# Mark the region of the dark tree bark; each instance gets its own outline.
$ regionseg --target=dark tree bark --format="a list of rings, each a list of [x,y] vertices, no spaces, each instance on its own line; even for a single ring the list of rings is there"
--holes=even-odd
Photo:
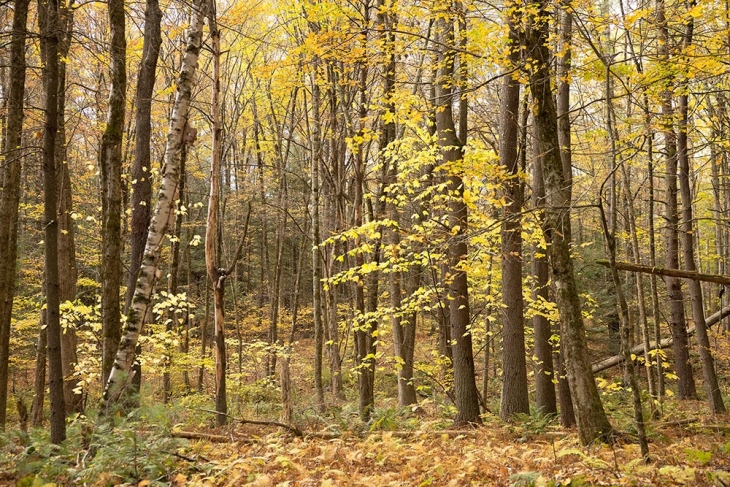
[[[157,65],[161,43],[161,21],[162,15],[158,0],[147,0],[146,5],[142,56],[137,83],[135,101],[135,137],[134,158],[130,174],[132,184],[131,207],[130,260],[124,308],[124,315],[128,314],[141,264],[151,218],[150,212],[152,207],[151,164],[150,146],[151,142],[151,108],[155,82]],[[136,362],[133,368],[133,387],[138,394],[141,380],[141,367]],[[141,351],[138,347],[137,354]]]
[[[321,92],[318,83],[318,72],[319,59],[315,56],[311,77],[312,118],[311,129],[311,166],[310,201],[311,232],[312,290],[312,300],[315,335],[314,383],[318,409],[323,412],[325,406],[324,397],[324,389],[322,381],[322,375],[324,336],[322,309],[322,261],[319,246],[320,240],[320,170],[322,157],[321,120]],[[310,22],[310,27],[313,32],[318,32],[318,27]]]
[[[572,198],[572,151],[570,113],[570,87],[572,48],[572,34],[573,22],[571,10],[562,4],[558,15],[560,40],[564,56],[557,58],[557,92],[556,107],[558,119],[558,141],[560,145],[560,153],[566,186],[565,190],[568,198]],[[566,428],[576,424],[569,382],[565,368],[566,352],[561,343],[559,352],[556,356],[557,360],[557,369],[561,424]],[[543,198],[545,194],[544,183],[541,183]]]
[[[0,168],[0,188],[2,192],[0,196],[0,429],[4,429],[6,421],[11,321],[13,299],[15,291],[18,225],[18,211],[20,199],[22,149],[21,142],[24,114],[24,101],[26,70],[25,52],[27,19],[29,0],[17,0],[15,4],[13,19],[10,53],[10,84],[7,102],[7,123],[3,137],[4,147],[2,148],[3,164]]]
[[[122,185],[121,181],[122,163],[122,144],[123,140],[126,103],[126,48],[124,0],[108,0],[108,14],[110,30],[110,45],[111,79],[108,116],[105,130],[102,136],[99,158],[102,186],[102,234],[101,289],[102,299],[101,314],[103,334],[102,372],[102,383],[107,382],[121,338],[121,318],[120,299],[121,277],[121,211]]]
[[[451,328],[454,381],[454,394],[457,412],[454,423],[458,425],[481,422],[478,393],[475,378],[475,372],[471,333],[469,332],[470,316],[467,274],[464,265],[468,253],[467,236],[468,211],[464,196],[464,185],[459,172],[454,166],[462,160],[464,143],[457,138],[453,112],[453,90],[452,79],[455,59],[453,21],[451,14],[445,11],[438,11],[435,24],[441,46],[437,54],[437,60],[439,67],[435,83],[435,118],[437,135],[443,164],[450,167],[447,177],[446,191],[449,196],[448,205],[448,225],[451,237],[448,247],[448,303]]]
[[[501,98],[500,163],[505,168],[508,179],[504,183],[503,193],[505,202],[502,214],[501,244],[502,258],[502,302],[503,370],[500,415],[503,420],[508,421],[516,414],[529,414],[529,406],[524,328],[524,307],[522,291],[522,233],[521,217],[523,198],[523,185],[520,174],[520,163],[518,147],[520,128],[519,114],[521,82],[510,74],[506,74],[503,79]],[[514,8],[510,7],[507,22],[509,29],[509,64],[506,68],[509,72],[520,63],[520,47],[517,29],[519,20]],[[538,367],[537,376],[545,377],[542,367]],[[551,355],[546,358],[551,361]]]
[[[688,151],[688,94],[684,91],[679,97],[679,127],[677,141],[677,159],[679,166],[679,181],[681,197],[681,211],[682,215],[681,232],[685,268],[689,271],[697,271],[694,248],[695,228],[693,217],[693,205],[690,181],[690,159]],[[689,291],[696,336],[704,381],[704,386],[712,414],[724,413],[725,409],[717,376],[705,319],[702,288],[699,280],[689,280]],[[693,43],[694,17],[689,16],[686,24],[682,46],[686,51]],[[696,6],[696,0],[690,0],[688,8]]]
[[[44,405],[46,384],[47,356],[47,338],[46,315],[46,310],[42,310],[39,322],[39,327],[34,370],[34,394],[31,409],[31,425],[34,427],[42,427],[44,419],[44,413],[43,409]]]
[[[71,178],[67,156],[67,147],[65,123],[66,77],[66,63],[60,63],[59,68],[58,103],[58,128],[56,144],[56,154],[59,188],[59,239],[58,246],[60,303],[76,300],[78,273],[76,262],[75,227],[72,216],[73,208]],[[61,342],[62,364],[64,380],[64,394],[67,413],[83,412],[83,394],[77,390],[79,382],[74,376],[75,366],[77,362],[77,342],[75,324],[70,324],[62,331]],[[62,58],[67,58],[72,39],[73,11],[70,5],[61,8],[61,24],[63,31],[63,38],[59,46],[59,53]]]
[[[528,49],[531,59],[530,85],[536,107],[533,111],[537,136],[543,157],[543,168],[548,204],[544,231],[550,244],[549,255],[556,292],[556,299],[561,321],[561,345],[565,351],[566,367],[580,439],[585,445],[611,434],[612,429],[604,411],[590,367],[585,329],[575,279],[570,247],[572,238],[570,217],[571,195],[571,184],[560,154],[560,146],[558,136],[556,108],[550,84],[550,52],[547,44],[550,26],[546,19],[550,19],[548,2],[541,1],[528,34]]]
[[[125,314],[127,313],[133,297],[137,277],[141,264],[151,216],[152,187],[150,178],[151,170],[151,108],[154,91],[157,65],[161,43],[161,29],[160,25],[162,16],[158,0],[146,0],[143,48],[137,84],[135,102],[135,139],[134,160],[130,175],[132,182],[130,252],[130,261],[127,290],[125,298]]]
[[[45,53],[45,114],[43,144],[43,186],[44,190],[45,262],[48,367],[51,414],[51,442],[58,445],[66,438],[65,409],[61,347],[60,302],[60,293],[58,259],[58,198],[56,146],[58,115],[59,51],[60,37],[60,9],[58,0],[49,0],[45,3],[39,3],[40,14],[44,19],[41,35]]]
[[[562,347],[553,350],[550,340],[554,330],[550,322],[544,314],[537,313],[533,317],[533,322],[535,346],[535,355],[540,362],[536,374],[542,373],[546,378],[536,377],[536,395],[537,409],[545,414],[557,413],[557,403],[554,379],[557,379],[559,395],[561,424],[565,427],[570,427],[575,424],[569,387],[563,364]],[[532,272],[534,279],[532,299],[547,303],[550,299],[549,267],[546,250],[540,248],[536,245],[533,249],[532,262]],[[532,195],[534,208],[538,209],[537,218],[540,225],[544,228],[545,210],[546,199],[542,166],[542,153],[535,133],[533,140],[533,152]],[[555,333],[559,335],[559,327],[555,327]]]
[[[673,126],[674,112],[670,87],[666,87],[662,94],[662,103],[660,124],[664,142],[665,176],[666,193],[665,198],[665,216],[666,220],[665,231],[666,269],[679,269],[678,213],[677,180],[677,140]],[[670,326],[674,340],[673,345],[675,365],[678,378],[678,398],[683,399],[696,398],[696,388],[690,361],[685,321],[684,300],[680,279],[669,276],[666,281],[670,312]],[[669,36],[665,13],[664,0],[656,0],[656,19],[659,41],[659,56],[664,64],[669,65]]]

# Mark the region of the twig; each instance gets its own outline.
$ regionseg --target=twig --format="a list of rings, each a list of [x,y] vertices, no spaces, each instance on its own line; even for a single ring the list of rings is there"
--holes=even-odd
[[[174,452],[173,451],[172,456],[185,460],[192,463],[196,463],[197,461],[197,459],[192,457],[190,457]]]

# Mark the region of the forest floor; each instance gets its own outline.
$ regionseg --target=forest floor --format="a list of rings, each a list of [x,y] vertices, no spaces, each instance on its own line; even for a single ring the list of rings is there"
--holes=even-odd
[[[275,425],[247,424],[242,419],[263,422],[278,420],[280,409],[279,389],[259,376],[231,378],[230,426],[212,428],[211,393],[179,395],[171,406],[162,404],[156,390],[160,388],[153,378],[143,393],[142,407],[114,418],[114,424],[80,416],[68,422],[68,440],[59,448],[49,444],[47,431],[35,428],[26,433],[15,427],[0,435],[0,485],[41,486],[80,485],[102,487],[116,485],[146,487],[165,486],[258,487],[395,486],[512,486],[705,486],[730,487],[730,421],[727,415],[710,416],[706,402],[665,399],[661,418],[647,422],[651,462],[642,460],[631,418],[630,394],[621,387],[620,373],[598,377],[604,406],[617,433],[613,443],[581,446],[575,429],[562,429],[557,419],[525,414],[507,425],[491,412],[483,416],[484,425],[471,429],[451,430],[454,407],[438,389],[438,384],[422,392],[418,412],[395,408],[395,381],[382,370],[372,421],[366,425],[358,417],[355,397],[333,401],[329,395],[327,411],[318,413],[308,379],[311,375],[311,361],[306,355],[291,362],[295,405],[294,425],[303,433],[301,437]],[[491,378],[487,407],[497,411],[499,379]],[[346,377],[348,394],[354,394],[353,377]]]
[[[692,486],[730,486],[730,443],[725,420],[711,424],[685,416],[682,421],[662,420],[650,425],[650,463],[646,464],[641,457],[638,446],[629,434],[621,435],[615,444],[597,444],[585,448],[580,445],[576,433],[545,422],[504,425],[497,419],[487,418],[484,426],[471,430],[455,431],[451,430],[375,431],[360,434],[344,433],[338,437],[328,434],[299,438],[277,433],[260,436],[260,428],[243,427],[229,430],[231,441],[191,441],[180,450],[182,460],[177,473],[170,478],[174,485],[255,486],[493,486],[683,485]],[[685,404],[688,410],[705,407],[699,404]]]
[[[112,431],[96,431],[90,443],[83,439],[89,428],[70,426],[68,443],[59,449],[51,448],[38,429],[25,436],[12,429],[0,441],[0,485],[37,486],[84,485],[95,486],[244,486],[320,487],[327,486],[512,486],[516,487],[539,486],[730,486],[730,429],[726,417],[697,416],[707,406],[698,402],[668,402],[664,418],[648,423],[651,459],[647,465],[642,459],[629,423],[613,422],[619,432],[614,443],[580,446],[575,429],[563,429],[553,420],[527,415],[508,425],[491,415],[484,415],[484,425],[472,429],[450,430],[446,421],[427,415],[406,418],[382,417],[367,430],[353,415],[352,430],[342,429],[343,423],[309,423],[301,438],[279,427],[236,423],[218,429],[180,424],[153,429],[154,414],[166,414],[161,410],[135,422],[122,418]]]

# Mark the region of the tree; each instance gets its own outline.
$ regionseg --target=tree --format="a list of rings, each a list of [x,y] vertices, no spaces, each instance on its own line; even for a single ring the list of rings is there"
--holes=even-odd
[[[57,0],[49,0],[39,7],[39,16],[44,17],[41,27],[42,42],[44,46],[46,67],[44,71],[45,83],[45,113],[43,143],[43,183],[45,263],[48,362],[51,411],[51,442],[58,445],[66,438],[65,409],[61,347],[60,302],[60,292],[58,258],[58,200],[56,156],[56,140],[58,129],[59,46],[60,42],[60,7]]]
[[[500,415],[503,420],[508,421],[516,414],[529,414],[529,403],[527,385],[527,371],[525,355],[524,310],[522,291],[522,231],[521,218],[523,195],[523,186],[521,178],[518,150],[520,92],[521,84],[511,72],[520,64],[520,47],[517,31],[519,27],[516,6],[507,5],[507,23],[509,30],[508,65],[503,79],[501,110],[500,163],[504,167],[506,178],[503,189],[505,201],[502,216],[501,252],[502,256],[503,350],[503,370]],[[539,382],[547,376],[540,366],[537,372]],[[551,361],[553,357],[538,357],[543,361]]]
[[[102,412],[106,412],[110,406],[117,403],[127,384],[139,335],[150,306],[157,277],[161,252],[161,245],[166,231],[175,217],[174,210],[175,195],[180,175],[180,154],[191,99],[192,87],[202,40],[204,0],[195,0],[192,6],[185,53],[177,83],[175,99],[172,112],[165,151],[165,164],[157,200],[148,231],[148,236],[143,259],[123,335],[104,391],[102,403]]]
[[[679,127],[677,139],[677,160],[679,167],[679,172],[678,176],[681,196],[681,234],[683,245],[684,265],[688,271],[696,271],[694,243],[696,226],[693,216],[693,205],[690,178],[690,158],[688,146],[688,95],[685,91],[679,97]],[[716,372],[706,325],[701,284],[696,280],[690,280],[689,285],[692,313],[695,326],[705,388],[711,411],[716,414],[726,412]],[[685,51],[690,49],[693,41],[694,27],[694,17],[690,16],[685,26],[685,31],[682,42],[682,47]],[[697,4],[694,0],[688,5],[690,9]]]
[[[239,258],[247,237],[248,223],[251,211],[250,204],[241,241],[229,267],[218,267],[223,260],[216,250],[217,244],[216,239],[222,239],[218,218],[220,210],[221,157],[222,153],[221,143],[222,133],[220,106],[220,34],[217,24],[215,0],[210,0],[208,12],[208,20],[211,37],[211,47],[213,59],[213,90],[211,108],[211,114],[213,141],[211,152],[210,191],[209,195],[205,243],[206,257],[206,269],[213,288],[215,353],[216,363],[215,381],[216,423],[220,427],[227,422],[227,386],[226,382],[227,362],[227,355],[225,341],[225,307],[224,303],[226,278],[232,273]]]
[[[0,251],[0,429],[4,429],[6,421],[11,322],[13,299],[15,294],[18,227],[18,210],[20,199],[22,148],[21,142],[24,114],[24,99],[26,75],[25,44],[29,0],[20,0],[15,3],[12,28],[10,84],[7,102],[7,123],[3,137],[2,155],[5,160],[0,172]]]
[[[528,35],[527,47],[531,61],[530,85],[535,107],[533,112],[537,138],[541,149],[546,193],[548,200],[544,231],[549,243],[549,256],[561,325],[561,346],[565,351],[565,361],[577,426],[581,441],[586,444],[600,438],[606,438],[613,431],[604,411],[590,367],[585,330],[575,278],[570,246],[572,237],[570,220],[571,192],[570,176],[561,158],[557,126],[557,115],[550,84],[550,54],[547,42],[550,27],[547,2],[539,2]]]
[[[71,175],[68,158],[66,120],[67,62],[62,62],[59,66],[58,101],[58,130],[56,140],[56,156],[59,186],[58,202],[59,206],[58,211],[59,228],[58,239],[59,281],[59,298],[61,303],[73,302],[76,298],[77,292],[78,270],[76,260],[75,230]],[[81,413],[84,406],[83,395],[80,389],[78,380],[75,375],[75,367],[78,361],[76,327],[69,323],[63,330],[61,337],[61,348],[65,403],[68,413],[74,412]],[[62,30],[59,47],[59,53],[62,59],[67,59],[71,45],[72,39],[74,12],[73,3],[71,1],[60,9],[61,16],[60,23]]]
[[[121,315],[120,300],[121,278],[121,252],[122,246],[121,235],[122,161],[122,145],[124,133],[126,105],[126,46],[124,0],[110,0],[108,4],[108,15],[110,30],[111,85],[109,95],[109,110],[99,152],[102,186],[102,251],[101,270],[103,345],[102,368],[102,384],[107,382],[121,338]]]
[[[147,238],[151,217],[152,191],[151,174],[152,100],[154,93],[160,47],[162,42],[161,27],[162,12],[158,0],[146,0],[143,46],[135,97],[135,137],[134,158],[130,172],[131,182],[131,209],[130,256],[124,310],[125,316],[130,308]],[[141,368],[135,371],[134,381],[141,380]]]
[[[448,205],[448,227],[452,236],[448,246],[448,303],[451,328],[454,380],[454,393],[457,412],[454,424],[480,423],[479,399],[475,379],[475,373],[471,333],[469,329],[470,316],[467,272],[465,268],[468,249],[466,237],[467,233],[468,209],[464,200],[464,184],[459,172],[459,163],[463,157],[464,142],[457,137],[452,107],[454,94],[453,73],[455,59],[453,21],[447,5],[444,9],[433,12],[436,16],[437,43],[441,46],[437,53],[437,76],[435,82],[435,118],[438,143],[441,152],[442,164],[446,167],[447,175],[446,190],[449,196]]]

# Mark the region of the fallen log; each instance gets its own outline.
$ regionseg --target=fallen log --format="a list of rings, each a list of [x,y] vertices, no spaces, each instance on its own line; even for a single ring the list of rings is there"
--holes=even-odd
[[[214,443],[229,443],[233,440],[231,436],[220,435],[208,433],[177,430],[173,430],[171,433],[171,437],[193,440],[202,440]]]
[[[652,274],[656,275],[680,278],[684,278],[699,281],[709,282],[724,285],[730,285],[730,276],[719,275],[715,274],[708,274],[692,271],[676,269],[670,269],[653,266],[642,265],[622,262],[616,262],[615,266],[617,270]],[[596,260],[596,263],[606,267],[610,267],[609,261],[605,260]]]
[[[592,369],[594,374],[613,367],[623,362],[623,355],[616,355],[602,360],[593,364]],[[706,319],[707,328],[709,328],[721,321],[725,317],[730,316],[730,305],[715,313]],[[660,340],[658,348],[655,341],[650,343],[650,350],[659,348],[662,349],[667,348],[672,345],[674,339],[670,337]],[[638,355],[644,353],[644,345],[640,344],[631,349],[631,354]],[[688,335],[694,333],[696,327],[692,326],[687,331]]]

